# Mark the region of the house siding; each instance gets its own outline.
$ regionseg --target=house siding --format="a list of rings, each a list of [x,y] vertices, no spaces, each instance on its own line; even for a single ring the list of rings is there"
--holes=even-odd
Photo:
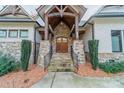
[[[124,28],[124,18],[96,18],[94,19],[95,25],[94,24],[95,34],[95,39],[98,39],[99,41],[99,53],[112,53],[112,45],[111,34],[111,30],[122,30],[123,32]],[[124,49],[123,39],[122,37],[122,43]]]
[[[105,62],[107,60],[114,59],[112,60],[117,59],[124,60],[124,40],[122,36],[122,47],[123,51],[121,52],[112,52],[112,45],[111,34],[111,30],[119,30],[123,31],[124,29],[124,18],[118,17],[111,18],[113,17],[109,18],[95,18],[94,21],[95,37],[95,39],[98,39],[99,41],[99,61],[101,62]]]
[[[34,23],[18,22],[0,22],[0,29],[8,29],[6,30],[13,29],[28,29],[29,32],[28,33],[29,37],[28,35],[28,38],[25,38],[32,41],[33,43],[34,41],[34,31],[35,33],[34,28]],[[0,42],[22,42],[20,41],[24,38],[18,38],[20,37],[16,38],[12,38],[6,37],[8,38],[0,38]],[[8,33],[7,32],[7,34],[8,34]]]
[[[20,61],[21,53],[21,42],[23,38],[20,38],[18,35],[18,38],[10,38],[8,37],[4,38],[0,38],[0,51],[2,51],[4,53],[8,53],[15,57],[16,59],[16,60]],[[0,22],[0,29],[8,29],[6,30],[11,29],[27,29],[28,31],[28,38],[26,38],[24,39],[31,40],[32,44],[32,49],[30,59],[30,63],[33,63],[34,59],[34,31],[35,33],[34,29],[35,31],[34,27],[34,23],[30,23],[18,22],[7,22],[9,23],[5,22]]]
[[[121,52],[112,52],[112,45],[111,34],[111,30],[119,30],[124,31],[124,18],[120,17],[113,17],[115,18],[111,17],[107,17],[105,18],[93,18],[94,26],[94,35],[95,39],[98,39],[99,41],[99,61],[101,62],[105,62],[106,60],[113,59],[117,59],[124,60],[124,39],[123,34],[122,37],[122,49],[123,51]],[[92,38],[92,27],[90,24],[89,27],[88,25],[84,35],[83,36],[84,46],[86,47],[84,47],[86,55],[87,55],[87,52],[89,52],[88,47],[88,40],[91,40]],[[89,61],[89,56],[88,59]]]

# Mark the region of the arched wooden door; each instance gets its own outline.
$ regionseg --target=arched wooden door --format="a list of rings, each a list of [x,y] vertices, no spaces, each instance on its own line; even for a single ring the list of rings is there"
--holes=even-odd
[[[56,40],[56,52],[59,53],[67,53],[68,51],[68,38],[62,37],[58,37]]]

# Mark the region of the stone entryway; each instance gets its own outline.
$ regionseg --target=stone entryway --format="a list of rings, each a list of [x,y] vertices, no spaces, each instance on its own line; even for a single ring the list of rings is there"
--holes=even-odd
[[[48,71],[56,71],[54,72],[61,71],[74,71],[73,60],[72,62],[71,55],[68,53],[56,53],[54,54],[53,54],[50,64],[48,68]]]
[[[44,68],[48,68],[49,71],[74,71],[74,67],[75,66],[78,66],[78,64],[81,64],[85,62],[85,59],[83,47],[83,43],[82,39],[80,42],[80,37],[81,39],[84,31],[85,30],[80,30],[78,25],[86,10],[85,10],[83,6],[75,6],[65,5],[67,6],[61,5],[54,5],[48,8],[46,7],[45,9],[45,6],[38,9],[39,13],[39,15],[41,15],[45,22],[45,26],[44,29],[38,29],[41,30],[41,36],[43,41],[49,41],[50,46],[47,47],[47,44],[40,44],[39,59],[38,63]],[[74,62],[74,66],[71,58],[72,55],[72,57]],[[67,54],[60,54],[62,53],[67,53]],[[52,55],[52,59],[51,61],[51,57]],[[71,53],[71,55],[69,54],[68,53]],[[43,53],[44,52],[46,53]]]

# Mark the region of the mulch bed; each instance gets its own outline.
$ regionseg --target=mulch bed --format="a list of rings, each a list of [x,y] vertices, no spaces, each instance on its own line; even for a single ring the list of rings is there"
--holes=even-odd
[[[75,72],[81,76],[90,77],[109,77],[116,76],[120,76],[124,75],[124,72],[118,73],[117,74],[107,73],[98,68],[97,70],[93,70],[91,64],[88,62],[84,64],[79,66],[79,67],[78,71]]]
[[[14,72],[9,73],[1,77],[0,78],[0,88],[26,88],[30,87],[37,82],[43,78],[43,76],[45,76],[47,72],[46,70],[44,73],[44,70],[36,65],[30,65],[29,68],[29,70],[25,72],[22,71]],[[77,72],[75,72],[81,76],[86,77],[107,77],[116,76],[120,76],[124,75],[124,72],[115,74],[107,73],[106,73],[98,68],[97,70],[93,70],[91,64],[87,62],[87,63],[84,64],[79,66],[79,68]]]
[[[30,65],[29,68],[29,70],[25,72],[22,71],[14,72],[9,73],[1,77],[0,78],[0,88],[26,88],[30,87],[41,79],[43,78],[43,76],[48,72],[44,72],[44,70],[39,67],[35,65]]]

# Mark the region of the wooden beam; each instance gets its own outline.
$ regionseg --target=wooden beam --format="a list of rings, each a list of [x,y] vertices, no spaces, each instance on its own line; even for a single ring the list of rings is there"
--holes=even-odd
[[[49,36],[49,40],[52,41],[51,38],[52,40],[52,34],[50,32]]]
[[[55,7],[61,14],[61,10],[56,6]]]
[[[74,23],[71,29],[70,34],[73,32],[75,26]]]
[[[50,30],[53,35],[54,35],[54,31],[51,26],[50,24],[49,26]]]
[[[17,10],[18,12],[20,8],[18,6],[15,11],[17,12]]]
[[[63,13],[68,7],[69,6],[64,6],[66,7],[63,9]]]
[[[76,14],[80,13],[78,12],[80,11],[76,10],[75,6],[74,8],[73,5],[67,5],[70,10]]]
[[[15,15],[16,6],[14,6],[12,12],[13,15]]]
[[[63,9],[63,5],[60,6],[61,10]]]
[[[76,39],[79,40],[79,33],[78,20],[78,16],[76,16],[75,19],[75,29]]]
[[[63,15],[63,9],[62,11],[59,7],[58,9],[58,6],[55,6],[55,8],[59,11],[61,18]]]
[[[51,7],[48,11],[48,8],[45,12],[45,14],[49,14],[52,10],[53,8],[54,10],[55,6],[51,6]]]
[[[59,13],[52,13],[47,15],[50,17],[55,16],[61,16],[61,14]],[[63,12],[63,15],[72,16],[76,17],[75,16],[75,14],[66,12]]]
[[[45,15],[45,40],[48,40],[48,17],[49,16]]]

